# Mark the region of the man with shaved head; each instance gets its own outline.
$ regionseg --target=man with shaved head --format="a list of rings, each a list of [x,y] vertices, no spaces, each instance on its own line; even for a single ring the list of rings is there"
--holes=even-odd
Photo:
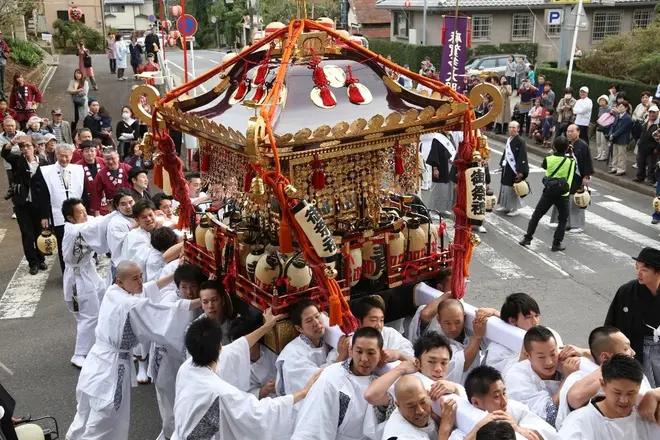
[[[66,436],[68,440],[88,439],[105,440],[128,440],[128,428],[130,424],[130,391],[135,382],[135,370],[133,366],[132,349],[138,344],[138,340],[149,340],[179,351],[183,351],[183,337],[189,321],[185,319],[189,310],[201,307],[200,299],[183,300],[175,308],[157,304],[151,299],[160,299],[160,289],[172,281],[172,275],[143,284],[142,270],[138,264],[130,261],[122,261],[116,267],[116,282],[107,289],[99,311],[95,343],[85,360],[79,378],[76,393],[78,402],[77,412]]]
[[[448,398],[441,401],[441,409],[442,417],[438,426],[431,413],[431,400],[420,378],[412,375],[407,375],[398,380],[395,386],[396,409],[392,413],[385,426],[382,439],[394,438],[410,440],[444,440],[449,439],[455,423],[457,403],[455,399]]]
[[[569,149],[566,156],[572,157],[576,162],[575,170],[572,181],[570,183],[570,195],[571,197],[580,189],[585,185],[589,184],[591,175],[594,175],[594,168],[589,146],[584,140],[580,138],[580,128],[575,124],[571,124],[567,130],[567,137],[570,143]],[[568,223],[566,227],[571,233],[582,233],[585,225],[585,209],[580,208],[576,203],[570,203]],[[551,223],[558,223],[559,214],[556,207],[553,207],[551,218]]]
[[[559,405],[556,426],[559,430],[565,418],[573,411],[583,407],[588,404],[591,399],[602,394],[601,382],[602,374],[600,367],[590,374],[581,370],[576,371],[566,378],[559,397]],[[636,354],[632,348],[629,339],[617,328],[610,326],[601,326],[593,330],[589,336],[589,348],[595,363],[599,366],[617,354],[623,354],[632,357]],[[640,405],[640,409],[645,411],[652,406],[650,413],[654,414],[657,408],[660,389],[652,390],[648,380],[644,375],[640,388],[640,394],[645,394]]]
[[[473,325],[473,329],[465,328],[465,314],[462,302],[447,296],[437,304],[435,319],[424,321],[428,313],[421,313],[419,321],[419,334],[426,332],[435,331],[447,337],[451,345],[452,355],[448,372],[444,377],[448,380],[463,385],[467,373],[473,368],[481,364],[481,350],[485,350],[486,346],[483,341],[485,333],[487,319],[492,316],[496,316],[498,312],[492,309],[478,309]]]

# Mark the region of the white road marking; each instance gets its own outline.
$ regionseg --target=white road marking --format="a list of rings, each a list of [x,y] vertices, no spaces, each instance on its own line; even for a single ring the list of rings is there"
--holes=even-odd
[[[196,56],[197,59],[199,59],[203,60],[204,58],[200,56]]]
[[[651,227],[654,229],[658,229],[657,226],[651,224],[651,220],[652,218],[650,214],[644,213],[634,209],[615,201],[610,202],[600,202],[596,203],[597,205],[605,208],[615,213],[635,221],[645,226]]]
[[[586,215],[586,221],[588,225],[592,225],[602,230],[642,248],[649,246],[660,248],[660,241],[653,239],[624,227],[616,223],[599,216],[591,212],[587,208]],[[624,215],[630,218],[631,213],[625,214]],[[648,214],[646,217],[648,223]],[[609,202],[601,202],[605,204]],[[628,209],[635,211],[629,208]]]
[[[481,233],[482,243],[474,249],[474,255],[477,260],[485,266],[493,271],[503,280],[527,278],[525,279],[533,279],[534,277],[529,275],[525,275],[523,270],[513,262],[507,259],[484,241],[485,235]],[[445,220],[447,227],[447,234],[451,236],[453,241],[454,230],[455,232],[453,220]]]
[[[0,368],[1,368],[6,371],[9,375],[13,376],[13,371],[11,370],[7,367],[4,364],[0,363]]]
[[[609,195],[604,195],[602,196],[612,201],[617,202],[621,202],[622,200],[622,199]]]
[[[54,265],[59,265],[59,261],[56,256],[47,256],[46,263],[50,268],[45,271],[40,271],[35,275],[29,274],[29,265],[26,259],[23,257],[12,277],[4,293],[0,299],[0,319],[28,318],[33,316],[35,312],[48,279],[50,272]]]
[[[212,60],[207,60],[210,62],[217,65],[217,64],[221,64],[219,62]]]
[[[529,253],[539,259],[545,264],[558,272],[563,276],[570,277],[569,273],[563,270],[561,266],[544,253],[540,251],[542,242],[538,240],[533,240],[530,246],[523,246],[519,245],[519,241],[523,238],[525,231],[494,214],[488,217],[488,222],[495,227],[497,231],[505,236],[511,241],[512,241],[522,250]]]
[[[168,63],[185,73],[184,69],[183,68],[172,61],[168,59],[167,62]],[[208,92],[207,91],[207,89],[202,85],[198,86],[201,88],[204,93]],[[189,72],[189,76],[193,79],[196,79],[196,76]]]
[[[625,265],[630,263],[630,256],[627,254],[602,242],[596,240],[586,234],[573,234],[567,233],[564,240],[570,240],[570,242],[578,242],[583,246],[593,252],[593,255],[609,255],[614,259],[616,264],[620,264]],[[550,216],[546,215],[540,220],[539,224],[554,230],[555,226],[550,226]],[[531,218],[534,209],[526,205],[520,212],[526,218]]]

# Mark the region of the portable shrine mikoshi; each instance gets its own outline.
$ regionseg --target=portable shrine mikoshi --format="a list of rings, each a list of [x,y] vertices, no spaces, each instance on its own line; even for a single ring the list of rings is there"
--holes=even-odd
[[[306,297],[329,309],[330,323],[349,333],[357,324],[348,307],[349,299],[434,277],[443,267],[453,265],[453,294],[462,298],[472,247],[480,242],[469,227],[484,220],[486,195],[482,160],[488,157],[488,146],[477,130],[493,121],[503,105],[500,94],[492,85],[482,84],[472,89],[469,99],[437,81],[417,75],[354,43],[324,20],[297,19],[287,26],[269,25],[263,39],[236,55],[225,57],[221,65],[161,97],[155,88],[147,85],[136,88],[131,96],[132,107],[141,119],[150,123],[153,131],[145,140],[146,154],[154,154],[156,185],[170,188],[180,204],[180,225],[195,231],[185,244],[185,258],[222,277],[225,286],[244,302],[262,310],[272,306],[277,313]],[[435,227],[428,209],[416,197],[420,180],[419,138],[423,133],[461,131],[464,135],[455,160],[458,171],[458,201],[454,209],[456,234],[451,246],[444,242],[443,226]],[[223,202],[218,211],[196,217],[180,162],[168,133],[169,128],[195,136],[200,140],[199,159],[203,182]],[[266,341],[276,353],[294,336],[291,324],[284,321]],[[433,93],[406,90],[387,76],[386,67],[428,87]],[[188,91],[216,76],[219,82],[215,88],[197,98],[182,98]],[[473,109],[487,92],[494,100],[493,110],[476,120]],[[151,115],[143,107],[144,97],[153,110]]]

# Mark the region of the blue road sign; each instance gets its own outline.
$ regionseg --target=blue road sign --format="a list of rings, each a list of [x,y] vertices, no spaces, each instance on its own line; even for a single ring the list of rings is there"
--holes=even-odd
[[[156,19],[155,15],[150,15],[148,16],[148,20],[150,23],[154,23],[156,20]]]
[[[186,37],[190,37],[194,35],[198,29],[198,25],[196,20],[193,16],[188,14],[184,14],[184,15],[180,17],[177,21],[177,28],[182,35]]]

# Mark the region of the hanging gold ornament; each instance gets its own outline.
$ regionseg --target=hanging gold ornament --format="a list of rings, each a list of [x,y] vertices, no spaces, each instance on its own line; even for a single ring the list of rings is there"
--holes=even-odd
[[[266,193],[265,186],[262,178],[256,175],[252,180],[250,187],[250,193],[253,200],[258,201],[265,199]]]
[[[297,193],[297,189],[291,184],[287,184],[284,189],[284,191],[287,197],[291,198],[295,197]]]
[[[482,241],[478,234],[474,234],[476,233],[471,233],[470,238],[470,242],[473,247],[476,247],[480,245]]]

